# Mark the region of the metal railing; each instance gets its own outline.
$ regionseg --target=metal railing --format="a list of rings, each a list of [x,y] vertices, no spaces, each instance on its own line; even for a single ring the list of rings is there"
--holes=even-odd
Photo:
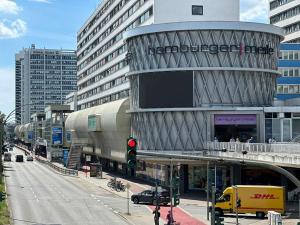
[[[244,159],[256,161],[265,162],[283,165],[293,165],[298,167],[300,164],[300,144],[288,143],[276,143],[272,144],[258,143],[249,143],[215,142],[207,142],[207,154],[220,157],[227,157],[239,159]]]
[[[39,156],[35,156],[35,159],[39,162],[47,165],[56,171],[62,174],[72,176],[78,176],[78,172],[77,170],[69,169],[58,166],[43,158]],[[27,149],[20,146],[16,145],[18,148],[24,151],[29,154],[33,153],[31,152]]]
[[[270,144],[264,143],[247,143],[227,142],[207,142],[207,147],[205,147],[209,150],[219,150],[226,149],[229,151],[239,152],[246,151],[250,153],[276,153],[291,154],[295,154],[300,155],[300,144],[298,143],[274,143]]]
[[[36,157],[36,160],[42,163],[47,165],[56,171],[65,175],[74,176],[78,176],[78,171],[76,170],[64,168],[56,165],[50,162],[39,157]]]

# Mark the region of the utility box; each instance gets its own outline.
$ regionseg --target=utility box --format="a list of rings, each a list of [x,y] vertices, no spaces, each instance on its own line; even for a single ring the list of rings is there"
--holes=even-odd
[[[282,225],[282,219],[281,214],[274,211],[268,211],[268,224],[271,225]]]
[[[98,163],[90,163],[90,177],[93,177],[102,178],[102,164]]]

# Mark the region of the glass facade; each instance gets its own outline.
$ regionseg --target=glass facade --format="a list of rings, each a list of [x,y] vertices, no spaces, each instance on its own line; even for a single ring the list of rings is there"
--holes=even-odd
[[[283,100],[300,97],[300,44],[295,44],[285,43],[280,45],[280,52],[278,65],[278,69],[281,75],[277,80],[277,99]]]
[[[271,139],[275,140],[277,142],[288,142],[300,135],[300,114],[298,113],[266,113],[265,116],[265,140],[267,143]]]

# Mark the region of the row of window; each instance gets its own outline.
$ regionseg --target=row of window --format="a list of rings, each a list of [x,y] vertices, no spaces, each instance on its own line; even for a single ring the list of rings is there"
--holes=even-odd
[[[41,60],[45,59],[60,60],[60,59],[65,60],[71,60],[76,61],[76,57],[75,52],[73,56],[73,54],[71,55],[50,55],[44,54],[46,55],[42,54],[32,54],[30,55],[30,59],[43,59]]]
[[[272,10],[282,5],[284,5],[290,2],[295,1],[293,0],[275,0],[277,1],[270,2],[270,10]]]
[[[103,52],[111,46],[116,42],[122,39],[123,32],[127,29],[130,29],[134,27],[134,25],[137,26],[139,26],[134,22],[126,28],[126,29],[122,31],[107,43],[98,50],[99,52],[99,54]],[[152,7],[148,10],[138,18],[137,19],[136,21],[140,20],[143,16],[145,19],[145,20],[149,19],[152,15],[153,14],[153,10]],[[89,75],[90,74],[88,70],[86,70],[78,76],[78,80],[79,80]],[[116,65],[116,67],[111,67],[105,72],[109,72],[110,75],[113,71],[113,70],[117,70],[119,69],[119,65]],[[123,64],[124,62],[122,61],[119,63]],[[114,38],[119,37],[116,39]]]
[[[79,95],[77,99],[80,100],[85,99],[102,92],[111,88],[115,87],[124,83],[128,81],[127,80],[125,76],[121,76],[121,77],[115,79],[101,85],[97,87]]]
[[[30,69],[33,70],[72,70],[76,71],[77,67],[76,69],[76,66],[61,66],[45,65],[47,66],[41,65],[30,65]]]
[[[129,95],[129,90],[125,90],[120,92],[119,92],[103,97],[87,103],[82,104],[78,106],[78,110],[82,110],[83,109],[88,108],[99,105],[113,101],[128,97]]]
[[[97,50],[97,55],[99,55],[101,54],[108,49],[113,45],[122,39],[123,35],[124,32],[138,26],[149,18],[153,13],[153,9],[152,7],[145,11],[145,12],[129,25],[108,41],[101,47]],[[98,38],[92,43],[79,55],[78,56],[78,61],[83,57],[88,54],[91,50],[98,46],[101,42],[101,36]]]
[[[124,13],[117,19],[115,20],[113,24],[108,27],[105,31],[101,33],[99,37],[94,41],[92,45],[91,45],[87,48],[84,50],[88,52],[93,49],[93,44],[96,45],[97,45],[114,31],[118,27],[123,23],[140,8],[143,4],[149,0],[138,0]],[[80,44],[78,47],[78,51],[79,50],[90,40],[87,40],[84,44]],[[97,33],[100,29],[100,27],[98,31],[97,29]]]
[[[71,71],[73,70],[69,70],[65,71],[67,70],[62,71],[60,70],[61,71],[47,70],[48,71],[42,70],[31,70],[30,73],[32,75],[40,75],[49,74],[53,75],[51,74],[56,75],[76,75],[76,71],[75,70]]]
[[[279,55],[279,59],[290,60],[299,60],[300,52],[300,51],[280,51]]]
[[[43,64],[50,65],[76,65],[77,63],[78,62],[73,60],[71,61],[66,61],[62,60],[62,61],[57,60],[53,61],[47,60],[46,61],[42,60],[30,60],[30,65],[45,65]]]
[[[300,30],[300,22],[293,24],[284,28],[285,30],[285,34],[290,34],[296,32]]]
[[[299,77],[300,75],[300,68],[280,68],[279,70],[282,75],[282,76],[287,77]]]
[[[95,16],[89,23],[82,32],[78,35],[77,39],[78,43],[80,40],[89,30],[97,21],[106,11],[115,0],[108,0],[101,8],[97,14]]]
[[[300,85],[281,85],[281,84],[277,86],[277,94],[300,94]]]
[[[292,8],[277,15],[270,18],[270,23],[273,24],[279,22],[297,15],[299,15],[300,11],[300,6],[298,6],[293,8]]]
[[[94,65],[87,69],[87,75],[90,74],[99,68],[112,60],[118,56],[122,54],[127,50],[126,45],[123,45],[105,57],[103,58],[95,64]],[[81,64],[78,67],[78,71],[79,71],[90,63],[93,59],[97,57],[97,52],[96,52],[93,54],[86,60]]]
[[[102,79],[108,76],[125,67],[128,65],[127,61],[123,60],[115,64],[106,70],[101,72],[100,73],[96,75],[79,85],[78,86],[78,90],[80,90],[88,86],[89,86],[94,83],[97,82]],[[81,79],[80,77],[79,79]]]
[[[79,50],[90,40],[99,32],[101,28],[103,28],[110,20],[111,22],[112,17],[118,13],[130,0],[123,0],[115,6],[107,16],[93,29],[90,33],[77,47],[78,51]]]

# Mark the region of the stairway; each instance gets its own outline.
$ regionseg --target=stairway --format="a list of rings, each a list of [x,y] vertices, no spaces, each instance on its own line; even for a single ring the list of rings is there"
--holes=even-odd
[[[67,167],[69,169],[79,169],[80,165],[80,159],[82,152],[82,146],[72,146],[68,156]]]

